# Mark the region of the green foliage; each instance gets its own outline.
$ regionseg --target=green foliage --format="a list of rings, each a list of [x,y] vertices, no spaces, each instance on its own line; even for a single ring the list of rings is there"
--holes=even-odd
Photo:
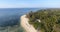
[[[60,13],[59,9],[43,9],[45,10],[40,10],[36,12],[29,13],[29,17],[30,15],[29,19],[30,19],[29,23],[32,24],[36,29],[40,28],[39,29],[45,32],[58,32],[54,29],[57,28],[55,27],[60,28],[58,27],[57,26],[58,23],[60,26]],[[36,19],[40,19],[41,21],[42,22],[37,22]]]

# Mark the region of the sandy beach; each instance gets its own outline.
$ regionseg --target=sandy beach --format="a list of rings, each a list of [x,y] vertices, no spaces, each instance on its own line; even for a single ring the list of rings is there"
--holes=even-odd
[[[29,19],[25,17],[27,16],[26,15],[22,15],[24,16],[21,16],[21,25],[24,29],[26,32],[37,32],[37,31],[33,26],[28,23]]]

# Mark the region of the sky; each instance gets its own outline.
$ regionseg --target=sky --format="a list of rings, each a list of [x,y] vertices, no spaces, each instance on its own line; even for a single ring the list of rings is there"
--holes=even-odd
[[[60,0],[0,0],[0,8],[60,8]]]

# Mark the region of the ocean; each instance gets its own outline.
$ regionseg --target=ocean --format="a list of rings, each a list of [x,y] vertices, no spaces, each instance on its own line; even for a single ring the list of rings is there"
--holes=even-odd
[[[29,13],[31,11],[35,12],[36,11],[40,9],[41,8],[0,8],[0,32],[24,32],[23,28],[20,26],[20,17],[25,14]]]

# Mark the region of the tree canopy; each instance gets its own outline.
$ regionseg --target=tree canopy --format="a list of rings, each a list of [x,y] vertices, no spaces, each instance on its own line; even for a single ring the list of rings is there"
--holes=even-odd
[[[33,25],[36,29],[41,30],[43,32],[60,32],[60,9],[41,9],[43,10],[39,10],[36,12],[32,12],[32,10],[29,14],[29,19],[30,19],[29,23]],[[41,23],[37,22],[36,19],[40,19],[41,21]]]

